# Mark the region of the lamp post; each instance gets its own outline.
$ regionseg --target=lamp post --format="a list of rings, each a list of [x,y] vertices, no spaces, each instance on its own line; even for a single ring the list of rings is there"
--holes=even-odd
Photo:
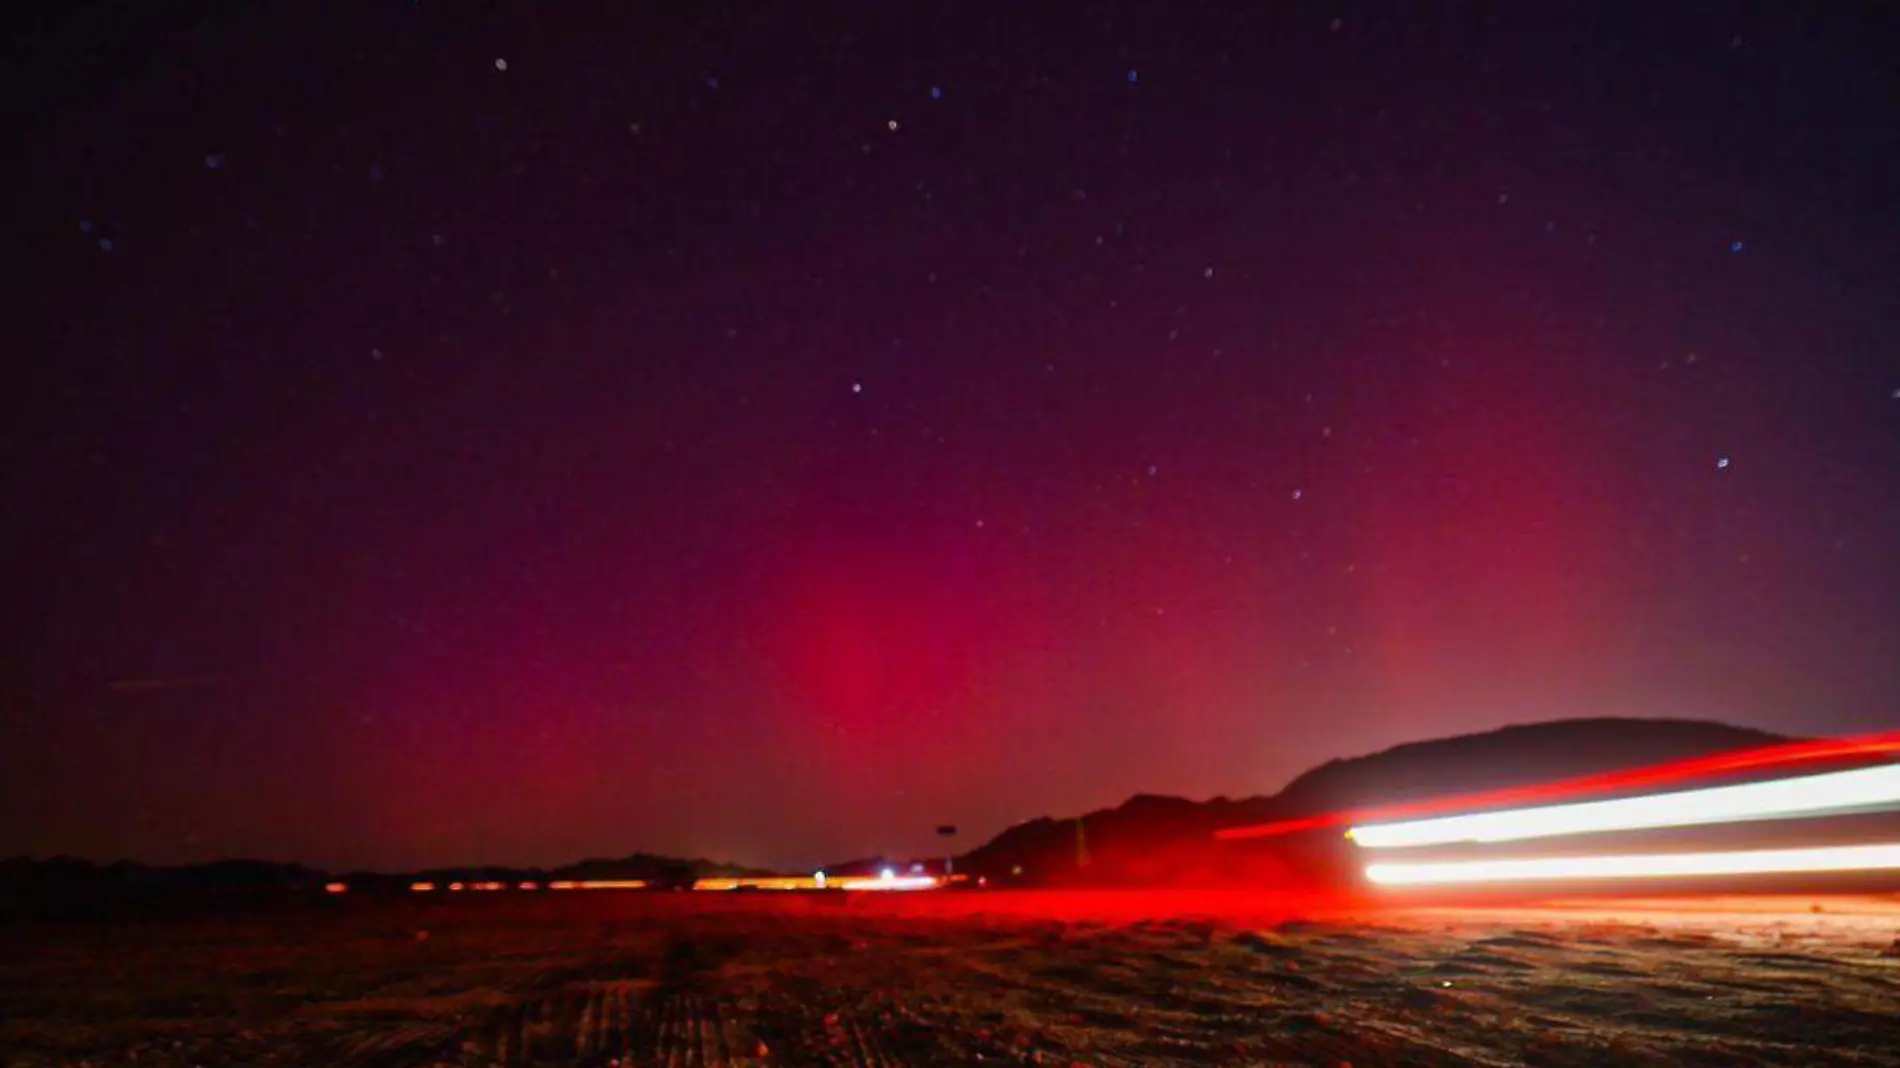
[[[946,878],[953,873],[954,859],[953,853],[948,844],[948,840],[954,837],[957,833],[957,826],[948,824],[937,827],[937,833],[946,840],[946,854],[944,864]]]

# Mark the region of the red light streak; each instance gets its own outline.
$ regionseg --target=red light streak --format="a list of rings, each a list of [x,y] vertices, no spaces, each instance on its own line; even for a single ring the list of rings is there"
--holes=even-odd
[[[331,882],[326,884],[324,888],[325,892],[334,895],[346,893],[349,890],[347,884],[340,882]]]
[[[1825,739],[1778,744],[1617,771],[1579,776],[1544,784],[1504,788],[1451,797],[1334,812],[1218,831],[1215,837],[1225,840],[1262,838],[1333,827],[1384,822],[1469,809],[1514,806],[1698,778],[1735,774],[1747,771],[1803,763],[1900,753],[1900,731],[1842,739]]]

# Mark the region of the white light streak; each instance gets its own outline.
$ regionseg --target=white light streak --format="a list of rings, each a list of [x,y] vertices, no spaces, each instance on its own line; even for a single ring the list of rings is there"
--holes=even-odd
[[[1367,880],[1380,885],[1437,885],[1552,880],[1597,880],[1635,878],[1674,878],[1699,876],[1900,870],[1900,842],[1868,845],[1771,850],[1633,855],[1575,856],[1461,861],[1373,863],[1366,868]]]
[[[1900,802],[1900,764],[1856,770],[1620,799],[1516,809],[1355,827],[1347,834],[1356,844],[1369,849],[1425,846],[1467,842],[1502,842],[1576,834],[1686,826],[1810,815]]]

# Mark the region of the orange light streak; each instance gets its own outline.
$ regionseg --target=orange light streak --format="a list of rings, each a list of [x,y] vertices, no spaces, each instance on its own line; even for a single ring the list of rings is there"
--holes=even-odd
[[[870,877],[853,878],[842,882],[842,889],[849,891],[875,891],[896,892],[935,889],[940,885],[939,880],[933,876],[925,875],[916,876]]]

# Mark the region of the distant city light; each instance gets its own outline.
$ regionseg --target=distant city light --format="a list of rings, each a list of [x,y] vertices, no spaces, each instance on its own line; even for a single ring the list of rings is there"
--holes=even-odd
[[[328,882],[324,888],[325,892],[331,894],[342,894],[348,892],[348,887],[346,883],[340,882]]]
[[[420,881],[411,883],[409,889],[413,892],[433,892],[438,888],[434,882]]]

